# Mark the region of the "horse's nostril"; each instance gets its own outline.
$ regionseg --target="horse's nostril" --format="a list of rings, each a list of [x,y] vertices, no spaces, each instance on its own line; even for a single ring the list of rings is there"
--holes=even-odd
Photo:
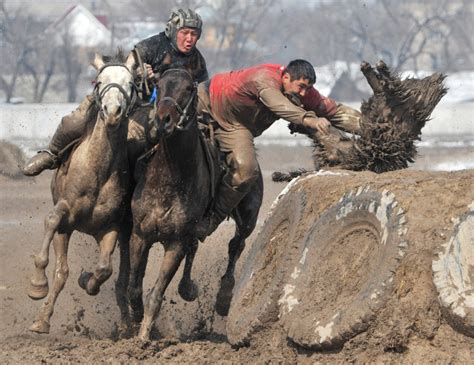
[[[120,115],[122,113],[122,109],[121,106],[118,106],[116,113],[116,115]]]
[[[105,105],[104,104],[102,108],[104,115],[107,115],[108,114],[107,110],[107,106]]]

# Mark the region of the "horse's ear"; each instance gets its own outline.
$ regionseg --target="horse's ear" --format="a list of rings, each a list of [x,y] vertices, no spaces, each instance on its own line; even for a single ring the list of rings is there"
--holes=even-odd
[[[132,72],[135,64],[136,63],[133,51],[129,53],[126,60],[125,65],[130,72]]]
[[[94,59],[91,63],[92,66],[97,70],[98,70],[104,65],[104,61],[102,55],[95,53],[95,55]]]

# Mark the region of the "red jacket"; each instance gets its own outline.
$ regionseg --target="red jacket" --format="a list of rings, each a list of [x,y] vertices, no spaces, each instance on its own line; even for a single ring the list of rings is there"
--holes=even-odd
[[[244,69],[218,74],[211,78],[209,92],[211,114],[224,129],[236,129],[244,127],[248,128],[254,136],[258,136],[275,121],[281,118],[296,124],[303,124],[304,117],[332,117],[336,112],[336,104],[333,100],[323,96],[314,88],[309,89],[301,101],[303,107],[295,106],[283,93],[282,78],[283,66],[275,64],[263,64]]]

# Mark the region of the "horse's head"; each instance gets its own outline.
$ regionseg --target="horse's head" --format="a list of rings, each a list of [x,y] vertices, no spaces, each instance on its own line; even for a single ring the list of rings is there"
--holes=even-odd
[[[92,63],[93,67],[98,71],[94,93],[96,102],[100,110],[100,117],[109,126],[115,128],[119,126],[122,119],[127,116],[135,100],[135,95],[133,68],[135,61],[131,52],[126,59],[120,51],[112,58],[96,54],[94,61]]]
[[[159,80],[157,84],[157,91],[156,108],[154,120],[158,135],[168,136],[172,134],[176,131],[187,129],[194,121],[194,117],[196,112],[197,88],[192,76],[187,69],[180,67],[176,67],[170,66],[160,73]]]

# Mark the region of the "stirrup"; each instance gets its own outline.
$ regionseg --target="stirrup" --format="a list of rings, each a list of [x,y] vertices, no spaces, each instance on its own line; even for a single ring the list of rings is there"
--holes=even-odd
[[[52,170],[57,168],[59,166],[59,162],[60,160],[58,156],[58,155],[55,154],[48,150],[40,150],[36,153],[38,154],[42,153],[46,153],[51,157],[52,161],[52,166],[48,168],[48,169]]]

